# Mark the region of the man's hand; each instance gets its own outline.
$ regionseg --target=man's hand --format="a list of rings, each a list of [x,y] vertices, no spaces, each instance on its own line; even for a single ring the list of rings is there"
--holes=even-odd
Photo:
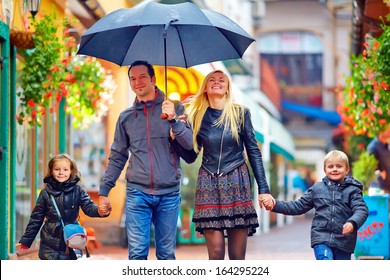
[[[162,114],[166,114],[168,116],[167,119],[170,120],[174,119],[176,116],[175,108],[174,107],[174,103],[171,101],[167,99],[162,103]]]
[[[105,217],[109,216],[112,210],[111,204],[109,198],[101,195],[100,197],[99,195],[98,206],[98,210],[99,214],[101,217]]]

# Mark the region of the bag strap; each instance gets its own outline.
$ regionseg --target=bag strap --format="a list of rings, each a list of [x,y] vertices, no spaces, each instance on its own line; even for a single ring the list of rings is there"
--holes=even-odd
[[[65,224],[64,223],[61,215],[56,202],[55,201],[54,197],[51,193],[50,195],[51,199],[58,215],[59,215],[61,223],[63,227],[64,228],[65,228]],[[90,254],[88,250],[87,246],[85,247],[86,253],[86,257],[89,258],[90,256]],[[66,249],[65,253],[68,254],[69,254],[69,247],[67,243],[66,245]]]
[[[64,229],[65,227],[65,225],[62,219],[62,217],[59,210],[54,198],[54,197],[51,193],[50,195],[51,199],[56,210],[58,215],[59,215],[61,222],[62,225]]]

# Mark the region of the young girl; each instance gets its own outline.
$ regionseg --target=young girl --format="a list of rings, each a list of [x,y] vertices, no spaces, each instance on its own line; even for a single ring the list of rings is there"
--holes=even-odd
[[[39,258],[43,260],[73,260],[77,259],[76,255],[73,249],[69,248],[69,253],[66,253],[66,245],[63,236],[63,227],[54,205],[49,195],[53,195],[65,224],[74,223],[78,220],[80,207],[87,216],[92,217],[100,217],[98,211],[98,207],[91,199],[87,192],[77,184],[80,180],[80,174],[75,162],[66,154],[60,154],[55,156],[49,161],[47,173],[44,179],[45,186],[40,193],[37,201],[32,213],[24,234],[20,240],[20,252],[24,252],[29,249],[40,229],[41,229],[40,235]]]

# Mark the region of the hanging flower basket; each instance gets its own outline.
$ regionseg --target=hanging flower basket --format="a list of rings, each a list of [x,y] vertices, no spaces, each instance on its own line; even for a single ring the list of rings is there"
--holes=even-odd
[[[345,77],[345,88],[339,86],[338,90],[340,94],[340,103],[338,107],[338,111],[341,116],[345,127],[356,135],[366,135],[371,138],[378,135],[387,128],[390,122],[390,108],[389,106],[390,94],[390,26],[384,23],[381,26],[383,33],[377,38],[369,34],[365,36],[364,49],[361,55],[351,57],[351,74]],[[386,17],[390,23],[390,14]]]
[[[11,44],[18,48],[23,49],[30,49],[34,48],[33,32],[27,31],[15,30],[11,30],[10,33],[10,38]]]
[[[115,90],[115,85],[111,75],[103,68],[96,58],[78,56],[76,39],[70,35],[67,27],[71,23],[67,18],[57,19],[56,12],[48,14],[40,14],[31,22],[35,32],[32,36],[34,40],[34,51],[24,53],[24,65],[19,71],[21,79],[21,90],[17,93],[20,101],[18,114],[16,118],[19,124],[41,125],[45,115],[50,112],[51,114],[56,112],[60,106],[60,103],[64,98],[66,102],[65,111],[73,116],[73,124],[75,128],[85,128],[93,122],[98,120],[106,114],[112,101],[112,95]],[[63,31],[63,36],[56,36],[62,25]]]

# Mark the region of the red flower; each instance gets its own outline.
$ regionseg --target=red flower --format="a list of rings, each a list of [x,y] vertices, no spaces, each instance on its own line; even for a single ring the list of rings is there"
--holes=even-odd
[[[33,100],[31,98],[27,103],[27,105],[31,107],[32,108],[36,107],[35,106],[35,104]]]
[[[61,99],[62,99],[62,95],[58,94],[56,97],[56,103],[60,103]]]
[[[359,143],[358,146],[359,149],[364,149],[365,148],[365,144],[363,143]]]

